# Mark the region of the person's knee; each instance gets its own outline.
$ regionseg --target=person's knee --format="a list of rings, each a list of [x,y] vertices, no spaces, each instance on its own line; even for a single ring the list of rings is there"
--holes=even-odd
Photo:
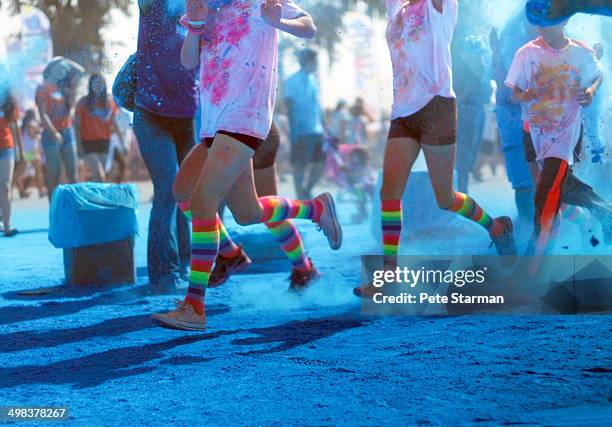
[[[248,212],[239,212],[233,213],[234,218],[237,223],[242,226],[245,226],[257,224],[261,222],[261,213],[256,211],[250,211]]]

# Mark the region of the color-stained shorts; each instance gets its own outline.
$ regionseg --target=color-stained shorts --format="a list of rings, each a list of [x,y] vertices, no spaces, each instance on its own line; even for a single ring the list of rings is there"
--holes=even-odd
[[[455,99],[435,96],[425,107],[413,115],[392,120],[388,135],[388,139],[399,138],[410,138],[416,140],[421,144],[432,145],[450,145],[455,144],[456,140],[457,124],[457,111]]]
[[[523,131],[523,142],[525,153],[525,158],[528,163],[536,163],[537,155],[530,133],[526,131]],[[580,161],[580,154],[582,146],[583,139],[584,133],[584,129],[582,128],[580,133],[580,137],[578,142],[574,150],[574,162],[576,163]]]
[[[275,123],[272,123],[271,129],[265,141],[257,138],[241,134],[232,133],[223,131],[219,131],[218,133],[225,134],[234,138],[256,151],[253,158],[253,169],[266,169],[273,166],[275,163],[278,150],[280,143],[280,136]],[[207,138],[203,141],[208,148],[211,148],[214,138]]]

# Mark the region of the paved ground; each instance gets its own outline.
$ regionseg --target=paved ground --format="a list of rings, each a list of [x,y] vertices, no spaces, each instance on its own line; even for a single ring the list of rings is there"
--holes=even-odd
[[[148,321],[151,313],[172,306],[172,296],[152,296],[147,293],[145,240],[151,187],[144,186],[140,214],[141,233],[136,251],[139,276],[137,285],[112,288],[71,289],[63,286],[62,252],[48,244],[46,206],[41,201],[17,202],[14,224],[23,232],[13,239],[0,239],[0,405],[69,405],[73,425],[184,425],[209,424],[438,425],[474,424],[483,425],[612,425],[612,321],[605,315],[556,316],[361,317],[359,302],[352,297],[351,288],[359,283],[359,255],[377,252],[368,224],[350,224],[351,206],[340,204],[346,244],[340,252],[329,252],[322,237],[311,225],[301,224],[309,251],[324,276],[302,297],[286,293],[288,265],[280,260],[263,262],[208,295],[210,330],[203,334],[158,329]],[[468,228],[465,243],[456,239],[435,239],[427,248],[457,252],[489,253],[486,237],[478,229]],[[511,205],[511,192],[501,181],[475,186],[474,193],[498,213]],[[16,291],[60,285],[57,291],[38,297],[21,297]],[[577,253],[585,246],[573,245]]]

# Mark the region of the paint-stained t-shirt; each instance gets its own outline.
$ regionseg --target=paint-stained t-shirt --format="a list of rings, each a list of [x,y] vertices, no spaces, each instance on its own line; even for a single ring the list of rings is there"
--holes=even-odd
[[[409,3],[405,0],[386,0],[388,23],[386,36],[393,67],[393,105],[391,115],[392,119],[413,115],[424,107],[436,96],[455,98],[452,79],[451,41],[457,20],[458,10],[457,0],[444,0],[442,13],[435,8],[432,0],[422,0]]]
[[[202,109],[202,119],[201,138],[213,137],[220,130],[244,134],[265,140],[270,130],[276,94],[278,73],[278,31],[262,19],[260,10],[261,0],[209,0],[208,28],[201,41],[200,90],[200,97]],[[282,18],[293,19],[304,13],[292,0],[282,0]]]
[[[577,99],[579,93],[591,86],[601,73],[600,65],[591,49],[582,42],[570,39],[568,44],[563,49],[553,49],[541,37],[528,43],[517,52],[506,80],[506,85],[512,89],[516,87],[523,91],[531,89],[537,94],[533,101],[522,104],[523,119],[527,121],[538,161],[553,157],[565,160],[572,165],[574,150],[580,138],[582,108]]]

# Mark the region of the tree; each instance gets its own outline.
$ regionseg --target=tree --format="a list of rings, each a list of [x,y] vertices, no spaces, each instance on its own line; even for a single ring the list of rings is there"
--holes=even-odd
[[[82,64],[89,69],[97,69],[105,64],[105,42],[100,35],[101,31],[108,23],[108,15],[111,10],[116,8],[127,14],[129,10],[129,4],[136,0],[0,0],[10,5],[13,11],[18,12],[21,4],[27,4],[35,6],[42,10],[49,18],[51,23],[55,55],[65,56]],[[332,60],[335,45],[340,41],[342,30],[342,17],[348,10],[353,10],[360,4],[366,5],[369,12],[379,16],[384,12],[384,0],[318,0],[309,9],[317,23],[318,31],[316,43],[328,51]]]
[[[342,19],[344,14],[348,11],[356,9],[359,5],[365,5],[369,14],[373,16],[380,16],[384,13],[385,7],[384,0],[318,0],[312,8],[308,8],[317,26],[317,36],[316,43],[327,50],[332,60],[334,56],[334,49],[336,44],[340,41],[343,30]]]
[[[116,8],[127,14],[132,0],[5,0],[15,13],[19,11],[21,5],[32,5],[43,11],[48,17],[51,23],[54,54],[67,57],[80,63],[90,70],[98,70],[106,62],[105,49],[105,42],[100,35],[101,31],[108,23],[108,15],[111,10]]]

